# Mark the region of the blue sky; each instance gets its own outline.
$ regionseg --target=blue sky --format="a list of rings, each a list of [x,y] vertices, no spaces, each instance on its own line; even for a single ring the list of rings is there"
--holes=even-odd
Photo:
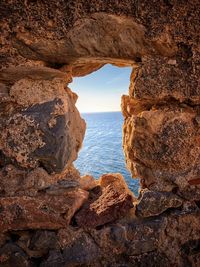
[[[131,72],[131,68],[129,67],[121,68],[117,67],[107,64],[103,68],[84,77],[74,78],[72,83],[68,85],[74,92],[78,94],[79,97],[76,105],[81,113],[88,112],[97,112],[116,111],[120,111],[121,94],[128,94],[129,81]]]

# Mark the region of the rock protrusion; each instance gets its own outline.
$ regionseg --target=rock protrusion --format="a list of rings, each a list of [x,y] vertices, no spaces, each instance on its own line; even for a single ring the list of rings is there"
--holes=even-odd
[[[75,217],[76,223],[77,221],[78,226],[92,228],[103,225],[107,223],[115,221],[117,219],[121,218],[126,215],[131,208],[133,208],[133,203],[134,197],[128,188],[123,178],[120,174],[109,174],[103,175],[100,179],[99,186],[95,187],[90,193],[89,199],[81,209],[76,213]]]
[[[9,161],[22,168],[31,169],[41,166],[46,169],[48,173],[58,172],[59,173],[71,165],[73,161],[77,158],[77,154],[81,147],[86,127],[85,123],[75,106],[77,95],[71,92],[70,88],[66,88],[65,81],[61,79],[46,80],[30,79],[20,79],[11,87],[9,92],[10,100],[9,105],[5,106],[2,113],[0,113],[0,120],[6,116],[6,120],[1,124],[0,150]]]
[[[139,198],[137,206],[137,215],[144,217],[156,216],[159,215],[165,211],[172,208],[176,208],[180,207],[183,203],[182,199],[176,195],[170,192],[159,192],[155,191],[143,190],[144,191],[140,192],[141,196]]]
[[[5,232],[11,230],[36,229],[53,229],[53,230],[65,227],[70,223],[71,219],[76,211],[81,207],[86,200],[88,196],[87,192],[80,189],[76,189],[63,195],[56,195],[51,196],[47,194],[41,194],[34,197],[23,196],[11,197],[0,197],[0,228],[1,232]]]

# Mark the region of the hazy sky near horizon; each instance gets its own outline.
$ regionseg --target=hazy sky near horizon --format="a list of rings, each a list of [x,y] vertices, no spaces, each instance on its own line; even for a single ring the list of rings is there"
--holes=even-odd
[[[101,69],[86,76],[82,77],[74,78],[72,83],[68,86],[74,92],[78,94],[79,98],[76,104],[77,107],[81,113],[92,112],[120,111],[121,97],[124,94],[128,94],[128,90],[130,81],[131,68],[129,67],[121,68],[117,67],[107,64]]]

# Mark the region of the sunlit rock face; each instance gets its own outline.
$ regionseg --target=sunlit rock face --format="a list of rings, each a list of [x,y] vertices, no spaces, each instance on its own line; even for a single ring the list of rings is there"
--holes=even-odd
[[[69,266],[166,266],[191,266],[198,267],[200,263],[200,111],[199,67],[199,35],[199,1],[135,1],[129,0],[89,1],[36,1],[36,2],[12,0],[1,2],[1,24],[0,122],[0,266],[38,266],[42,267]],[[81,177],[73,165],[82,144],[86,126],[75,106],[77,96],[68,88],[73,76],[83,76],[101,68],[106,62],[120,67],[127,66],[133,67],[128,95],[122,97],[122,112],[124,116],[123,137],[123,144],[127,165],[133,176],[141,180],[141,190],[137,200],[128,189],[121,174],[105,174],[97,182],[90,176]]]
[[[117,219],[122,217],[128,213],[133,206],[134,197],[128,188],[121,174],[108,174],[104,175],[100,178],[100,183],[95,187],[91,191],[90,197],[83,207],[79,210],[75,216],[75,219],[78,225],[84,228],[93,228],[104,225]]]
[[[139,176],[142,180],[142,186],[150,189],[170,191],[177,187],[182,191],[189,189],[190,187],[192,191],[195,183],[192,186],[192,181],[196,180],[199,176],[200,156],[200,148],[198,144],[199,134],[199,127],[196,122],[197,112],[186,105],[182,107],[165,107],[142,112],[136,115],[132,115],[125,120],[124,131],[124,145],[128,164],[134,176]],[[199,198],[198,183],[197,185],[196,197]],[[192,193],[190,198],[195,199],[194,193]]]

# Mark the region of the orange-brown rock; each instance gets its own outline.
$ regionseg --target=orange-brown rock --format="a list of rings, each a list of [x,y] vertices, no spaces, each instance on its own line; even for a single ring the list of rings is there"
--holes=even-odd
[[[159,101],[165,98],[171,98],[176,99],[181,102],[188,101],[188,100],[196,104],[200,104],[200,89],[197,79],[195,78],[196,72],[198,72],[196,65],[191,64],[193,55],[192,49],[190,45],[183,44],[179,44],[179,51],[177,51],[173,64],[169,58],[157,57],[149,57],[145,58],[144,62],[140,67],[133,70],[134,75],[132,75],[133,82],[129,89],[130,97],[134,97],[136,99],[144,99],[154,101]],[[190,85],[193,84],[193,87]]]
[[[87,190],[87,191],[91,190],[97,186],[98,184],[97,180],[95,180],[93,176],[89,175],[84,175],[84,177],[83,175],[79,181],[80,186],[83,190]]]
[[[60,172],[71,165],[73,161],[77,158],[77,153],[81,146],[85,131],[85,124],[84,120],[80,118],[80,115],[75,106],[77,96],[65,87],[65,81],[60,79],[46,80],[21,79],[14,83],[9,92],[10,98],[10,103],[9,112],[5,109],[1,115],[2,119],[6,116],[6,120],[1,126],[0,149],[5,157],[14,163],[15,162],[20,166],[26,168],[35,168],[42,164],[48,172]],[[17,108],[17,112],[13,113],[13,108]]]
[[[17,67],[13,67],[7,68],[2,70],[0,74],[0,82],[6,84],[13,84],[16,82],[25,78],[27,79],[40,80],[52,80],[56,78],[65,80],[67,84],[68,83],[71,82],[72,78],[71,74],[69,71],[61,72],[61,71],[46,67],[42,66],[33,66],[28,68],[24,66],[21,66]]]
[[[81,64],[86,64],[91,61],[91,57],[95,58],[96,63],[103,64],[108,63],[121,63],[129,61],[130,65],[142,55],[144,54],[147,46],[145,42],[144,33],[145,30],[143,26],[138,24],[130,18],[120,17],[114,15],[102,13],[96,13],[87,18],[83,18],[76,22],[73,28],[66,34],[65,39],[57,40],[56,44],[54,40],[46,39],[44,35],[42,38],[36,38],[25,31],[17,34],[15,41],[15,46],[20,52],[24,56],[30,59],[46,61],[46,62],[59,63],[63,64],[66,63],[75,63],[79,66]],[[113,41],[115,41],[115,45],[113,45]],[[25,47],[29,47],[28,51]]]
[[[51,196],[46,194],[39,195],[35,197],[22,196],[20,197],[0,197],[0,231],[5,232],[9,230],[38,229],[57,229],[68,226],[71,219],[74,214],[82,205],[87,198],[88,194],[87,192],[80,189],[76,189],[78,190],[73,190],[64,195]]]
[[[133,206],[133,194],[128,190],[123,177],[119,174],[110,174],[104,175],[100,178],[100,186],[95,187],[90,193],[89,199],[81,209],[76,213],[75,218],[76,222],[79,226],[93,228],[113,221],[124,216]]]
[[[0,235],[0,247],[7,241],[8,237],[7,238],[6,234],[2,233]]]
[[[170,191],[175,187],[184,188],[185,189],[190,187],[188,180],[197,179],[199,172],[200,147],[197,141],[199,135],[198,126],[195,122],[196,112],[187,108],[187,106],[182,108],[169,108],[165,107],[161,109],[154,109],[142,112],[137,115],[133,115],[125,120],[124,129],[124,148],[129,168],[132,172],[133,176],[137,177],[138,176],[143,179],[143,186],[160,191]]]
[[[59,174],[49,175],[44,169],[40,167],[28,172],[25,170],[19,169],[14,166],[10,164],[4,167],[0,172],[0,197],[15,196],[24,196],[22,195],[31,196],[35,196],[39,191],[46,190],[49,192],[51,192],[57,188],[57,193],[65,187],[65,189],[73,188],[75,187],[79,188],[79,183],[80,177],[79,172],[72,166],[71,166]]]
[[[200,170],[200,136],[199,37],[199,14],[200,4],[199,0],[187,1],[110,0],[104,1],[63,0],[41,1],[2,0],[0,10],[0,51],[0,133],[0,265],[11,267],[101,266],[154,266],[200,267],[200,188],[199,184]],[[73,168],[68,172],[82,144],[85,130],[85,124],[75,106],[77,96],[66,87],[74,76],[82,76],[97,70],[108,63],[121,67],[128,66],[134,67],[130,79],[129,95],[122,98],[122,109],[125,120],[123,130],[123,142],[127,164],[133,175],[140,178],[141,185],[147,193],[140,196],[137,209],[131,209],[134,198],[119,175],[111,174],[103,176],[96,187],[90,179],[81,180]],[[80,187],[90,190],[90,197],[86,204],[81,207],[89,194]]]
[[[154,191],[144,190],[140,192],[140,194],[137,206],[137,215],[141,216],[142,217],[147,217],[159,215],[167,210],[172,208],[176,208],[180,207],[183,203],[182,199],[176,195],[170,192],[160,192]]]
[[[83,63],[79,65],[80,64],[76,64],[73,66],[72,64],[72,73],[73,77],[79,77],[88,75],[93,72],[98,70],[105,65],[101,63],[92,63],[94,64],[90,63],[86,64],[83,62]]]

